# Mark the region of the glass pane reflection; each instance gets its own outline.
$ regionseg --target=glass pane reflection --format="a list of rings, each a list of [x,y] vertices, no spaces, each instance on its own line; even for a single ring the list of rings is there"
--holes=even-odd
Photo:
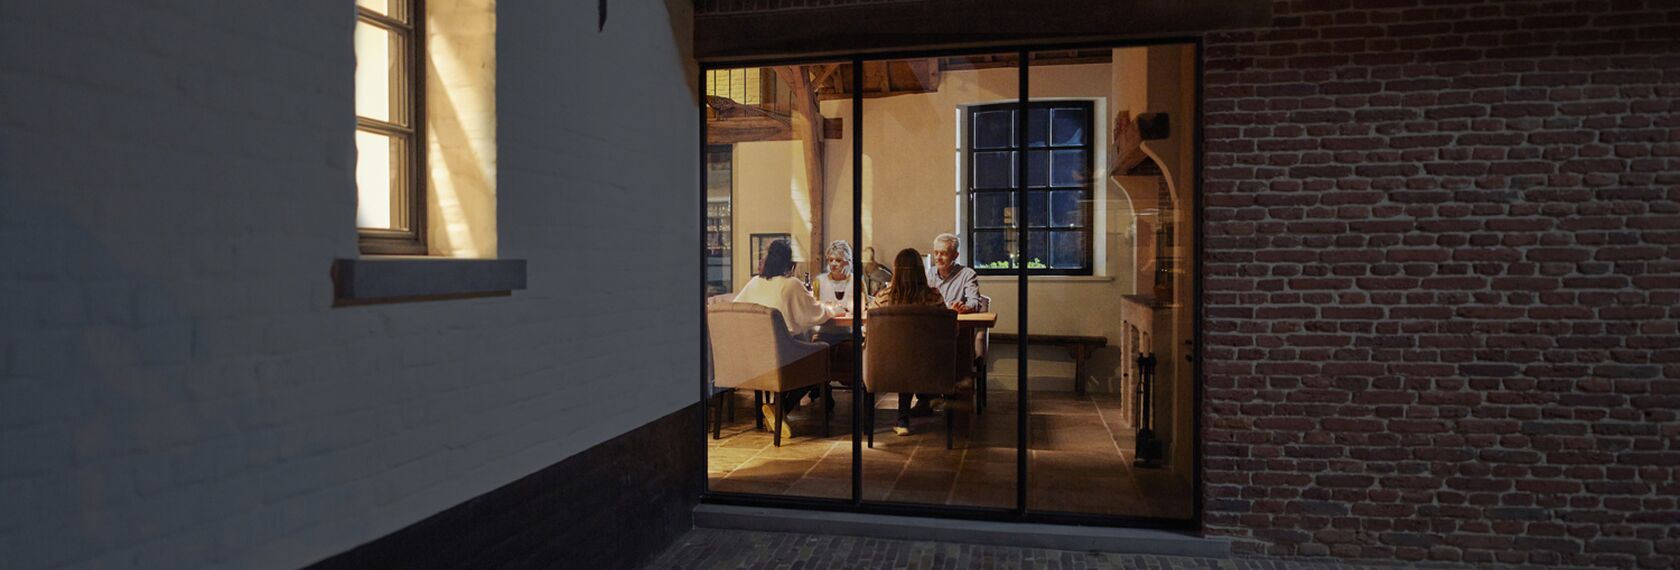
[[[1080,282],[1038,273],[1029,277],[1030,310],[1029,335],[1057,335],[1065,345],[1030,351],[1028,510],[1187,519],[1193,507],[1191,449],[1194,434],[1189,341],[1193,339],[1192,276],[1182,270],[1193,266],[1192,208],[1194,181],[1193,155],[1155,152],[1174,161],[1143,169],[1107,171],[1109,156],[1121,151],[1110,129],[1144,110],[1163,110],[1182,117],[1195,117],[1193,90],[1179,89],[1195,70],[1193,46],[1165,45],[1118,49],[1035,53],[1030,73],[1031,100],[1047,107],[1048,187],[1031,203],[1044,211],[1028,213],[1034,226],[1025,246],[1029,265],[1044,265],[1046,273],[1087,274],[1104,278]],[[1173,141],[1145,141],[1159,151],[1191,144],[1192,124],[1176,124]],[[1138,364],[1138,355],[1156,355],[1153,379],[1145,383]],[[1146,422],[1140,394],[1149,395],[1149,418]]]
[[[871,312],[864,348],[873,421],[863,420],[874,444],[863,452],[863,500],[1002,508],[1014,508],[1017,444],[1014,400],[1015,370],[986,369],[987,331],[1005,318],[1001,315],[964,320],[929,303],[965,301],[964,310],[979,309],[977,315],[1002,313],[1017,305],[1012,284],[978,281],[971,267],[1008,267],[1012,227],[1019,223],[1014,189],[1019,177],[1014,88],[1018,79],[1012,55],[986,55],[866,62],[864,75],[890,85],[890,90],[876,88],[864,102],[864,235],[887,262],[906,251],[905,263],[893,272],[909,292],[940,285],[938,301],[910,296],[881,299],[885,306]],[[940,319],[943,314],[954,320],[927,325],[938,334],[893,335],[921,319]],[[957,236],[955,244],[934,244],[940,234]],[[960,284],[972,283],[982,297],[964,299],[970,290]],[[917,71],[938,68],[937,76]]]

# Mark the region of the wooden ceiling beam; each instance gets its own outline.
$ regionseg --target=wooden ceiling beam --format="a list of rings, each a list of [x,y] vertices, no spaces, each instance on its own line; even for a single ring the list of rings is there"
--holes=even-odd
[[[730,144],[746,142],[771,141],[786,141],[795,139],[790,122],[763,116],[754,117],[748,116],[717,119],[708,121],[706,131],[708,144]]]
[[[807,218],[810,224],[810,238],[806,246],[809,252],[806,258],[811,268],[820,265],[826,245],[823,216],[824,204],[824,158],[822,137],[824,120],[820,113],[815,86],[802,66],[776,66],[774,71],[789,86],[793,97],[791,121],[793,136],[801,143],[804,159],[807,189]]]

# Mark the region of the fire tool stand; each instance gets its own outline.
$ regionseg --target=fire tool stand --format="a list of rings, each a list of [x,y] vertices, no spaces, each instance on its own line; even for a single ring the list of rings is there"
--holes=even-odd
[[[1146,355],[1139,353],[1137,360],[1139,375],[1139,398],[1142,410],[1138,429],[1135,440],[1136,456],[1134,463],[1135,467],[1156,469],[1162,467],[1161,462],[1163,453],[1162,442],[1155,434],[1153,430],[1152,394],[1157,360],[1153,353]]]

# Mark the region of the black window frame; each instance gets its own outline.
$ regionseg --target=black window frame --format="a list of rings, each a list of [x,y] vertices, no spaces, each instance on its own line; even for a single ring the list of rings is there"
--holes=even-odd
[[[393,217],[404,221],[406,229],[366,228],[358,226],[359,248],[362,254],[402,255],[424,255],[428,253],[425,192],[427,176],[425,122],[425,0],[388,0],[391,8],[384,14],[358,4],[356,24],[369,24],[396,34],[403,39],[403,48],[394,54],[402,59],[402,76],[393,82],[392,121],[385,121],[356,114],[356,133],[365,132],[390,137],[403,145],[392,167],[396,174],[391,188]]]
[[[963,153],[965,255],[971,267],[980,275],[1015,275],[1017,268],[982,268],[976,259],[977,245],[976,232],[1020,232],[1022,219],[1011,220],[1011,225],[976,227],[976,204],[980,194],[995,193],[1000,195],[1025,196],[1040,193],[1044,195],[1044,225],[1026,225],[1024,233],[1017,234],[1016,244],[1025,244],[1036,232],[1045,234],[1046,250],[1052,247],[1050,241],[1055,232],[1081,232],[1084,238],[1083,267],[1074,269],[1028,268],[1029,275],[1061,275],[1084,276],[1094,275],[1095,191],[1096,180],[1094,166],[1097,135],[1095,128],[1095,103],[1090,100],[1029,101],[1029,111],[1044,109],[1047,128],[1052,121],[1049,110],[1059,108],[1081,108],[1085,115],[1086,141],[1080,145],[1056,145],[1047,138],[1044,147],[1033,147],[1023,132],[1019,137],[1012,131],[1015,119],[1011,118],[1011,141],[1008,147],[977,149],[974,124],[976,115],[987,112],[1005,111],[1014,112],[1020,107],[1016,101],[970,106],[965,109]],[[1081,187],[1048,185],[1041,187],[1026,187],[1025,172],[1014,172],[1009,188],[976,189],[975,152],[1026,152],[1036,148],[1048,150],[1083,150],[1085,154],[1085,182]],[[1083,224],[1078,226],[1050,226],[1050,192],[1079,191]],[[1022,263],[1026,263],[1026,247],[1019,247]]]

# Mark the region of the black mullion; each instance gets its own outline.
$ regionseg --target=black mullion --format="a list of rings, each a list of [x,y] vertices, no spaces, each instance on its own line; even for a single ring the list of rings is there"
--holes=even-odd
[[[1192,456],[1192,524],[1199,529],[1203,520],[1204,499],[1203,494],[1203,457],[1204,445],[1200,430],[1203,424],[1204,372],[1204,334],[1203,269],[1205,239],[1204,212],[1202,192],[1205,144],[1203,134],[1204,93],[1203,89],[1204,57],[1202,38],[1198,36],[1194,42],[1195,56],[1192,139],[1193,144],[1192,161],[1193,184],[1190,190],[1192,212],[1192,233],[1195,237],[1195,245],[1191,248],[1193,257],[1192,318],[1192,399],[1193,403],[1191,432]]]
[[[974,119],[976,107],[969,107],[964,114],[964,125],[962,145],[965,150],[965,160],[963,164],[967,181],[965,185],[968,211],[964,217],[965,225],[964,234],[968,247],[968,265],[975,268],[976,264],[977,242],[975,238],[975,212],[977,200],[977,192],[974,186],[975,154],[975,142]],[[974,268],[977,273],[981,270]],[[861,69],[853,67],[856,71]]]
[[[864,347],[862,335],[864,296],[868,294],[867,287],[862,287],[859,292],[852,292],[854,303],[852,335],[853,344],[852,439],[852,489],[851,504],[855,507],[861,505],[863,497],[862,462],[863,449],[862,445],[863,393],[865,389],[863,378],[863,353]],[[852,61],[853,68],[852,93],[852,158],[853,236],[854,242],[863,235],[861,203],[863,168],[861,159],[864,155],[862,146],[863,124],[863,58],[855,57]],[[864,277],[861,255],[854,255],[854,284]],[[874,430],[873,422],[866,429]]]
[[[707,200],[709,192],[708,182],[710,163],[710,156],[707,133],[704,92],[695,94],[698,108],[698,139],[701,156],[699,167],[698,203],[700,219],[698,230],[700,245],[699,275],[702,286],[702,297],[699,312],[699,333],[703,341],[700,350],[701,364],[699,388],[700,394],[698,420],[700,437],[696,443],[700,448],[700,455],[705,461],[710,462],[710,450],[706,439],[710,431],[708,424],[709,408],[708,403],[712,397],[707,365],[710,359],[709,330],[707,310],[707,300],[704,293],[707,281],[710,256],[707,245]],[[696,475],[700,480],[699,488],[703,494],[709,493],[709,469],[703,469]],[[698,74],[703,86],[709,69],[705,65],[701,65]],[[734,406],[734,394],[730,392],[728,406]]]
[[[1017,432],[1016,515],[1023,518],[1027,512],[1028,500],[1029,384],[1027,358],[1028,344],[1029,272],[1025,255],[1028,246],[1027,239],[1030,202],[1027,193],[1027,155],[1026,150],[1030,103],[1028,51],[1022,49],[1018,54],[1018,86],[1016,128],[1022,150],[1016,154],[1018,175],[1014,182],[1020,201],[1016,207],[1020,213],[1017,221],[1020,253],[1017,258],[1017,290],[1019,310],[1017,326]]]
[[[1097,275],[1094,252],[1094,225],[1096,213],[1095,190],[1098,182],[1094,164],[1095,158],[1096,116],[1094,103],[1087,102],[1083,106],[1085,110],[1087,139],[1085,149],[1086,164],[1081,206],[1085,210],[1081,218],[1085,244],[1083,255],[1083,267],[1085,275]],[[1105,174],[1103,182],[1108,182]]]

